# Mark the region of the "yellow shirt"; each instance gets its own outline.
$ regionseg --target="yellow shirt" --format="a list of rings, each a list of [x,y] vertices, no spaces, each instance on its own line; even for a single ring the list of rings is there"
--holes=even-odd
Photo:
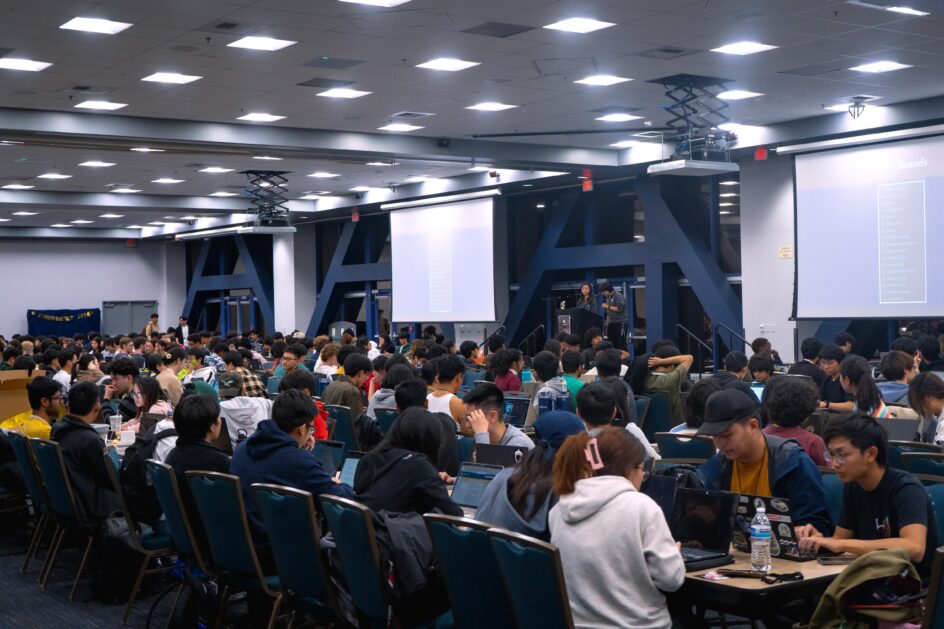
[[[737,493],[768,497],[772,496],[769,478],[769,470],[768,466],[769,458],[768,450],[765,445],[763,456],[755,463],[747,465],[734,461],[732,469],[730,491]]]
[[[51,425],[46,421],[41,418],[36,417],[27,411],[6,420],[0,423],[0,428],[21,433],[30,438],[37,438],[47,440],[50,438],[51,430]]]

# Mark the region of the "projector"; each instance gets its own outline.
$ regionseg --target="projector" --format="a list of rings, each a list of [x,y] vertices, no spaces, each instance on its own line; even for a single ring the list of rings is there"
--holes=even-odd
[[[730,162],[715,161],[687,160],[686,159],[652,164],[647,168],[647,174],[655,176],[660,175],[694,176],[696,177],[717,175],[735,172],[739,172],[739,164]]]

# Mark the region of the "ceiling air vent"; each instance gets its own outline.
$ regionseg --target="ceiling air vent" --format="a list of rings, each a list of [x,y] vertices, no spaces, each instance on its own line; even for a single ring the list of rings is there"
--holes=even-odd
[[[518,34],[532,30],[534,27],[509,23],[497,22],[487,22],[461,31],[465,33],[501,38],[506,38]]]
[[[346,87],[354,84],[356,81],[350,81],[334,79],[318,78],[314,78],[300,83],[296,85],[318,88],[332,89]]]
[[[697,53],[702,51],[694,49],[688,49],[680,47],[666,46],[637,53],[637,56],[665,60],[674,59]]]
[[[390,116],[391,119],[408,120],[414,120],[427,117],[435,115],[432,113],[403,111],[395,113]]]

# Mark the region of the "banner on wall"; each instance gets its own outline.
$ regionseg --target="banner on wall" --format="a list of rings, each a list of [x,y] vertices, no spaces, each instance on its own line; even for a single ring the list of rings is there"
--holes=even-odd
[[[70,310],[27,310],[28,333],[33,336],[71,336],[77,333],[82,333],[86,334],[93,331],[101,331],[101,311],[97,308],[92,309]]]

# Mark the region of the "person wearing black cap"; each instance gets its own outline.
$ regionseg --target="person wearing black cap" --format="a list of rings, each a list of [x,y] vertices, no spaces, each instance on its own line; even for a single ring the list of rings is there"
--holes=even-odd
[[[719,383],[722,389],[735,389],[743,392],[754,400],[756,405],[760,405],[760,401],[754,393],[749,383],[744,379],[748,372],[748,359],[746,355],[741,352],[733,351],[725,356],[723,361],[724,365],[724,371],[716,374],[711,378]]]
[[[699,468],[699,473],[707,488],[751,495],[775,497],[789,500],[794,526],[812,524],[818,531],[832,530],[820,474],[815,464],[796,441],[762,433],[754,401],[739,390],[727,389],[711,394],[706,403],[704,421],[696,434],[710,436],[719,452]]]

